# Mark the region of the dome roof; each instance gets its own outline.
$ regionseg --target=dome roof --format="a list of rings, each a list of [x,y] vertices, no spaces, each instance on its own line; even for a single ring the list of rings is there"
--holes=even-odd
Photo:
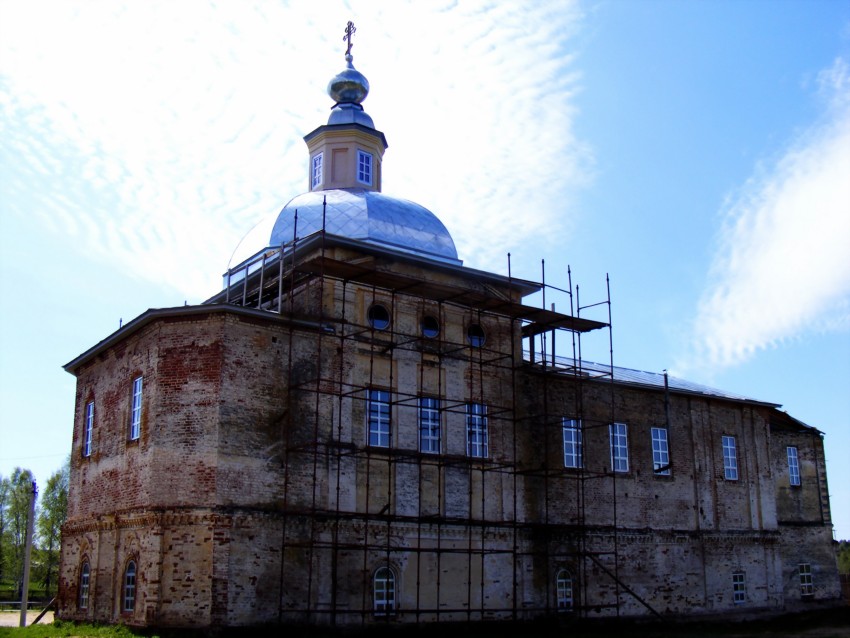
[[[295,237],[296,211],[297,215],[297,238],[303,238],[323,229],[323,202],[326,200],[325,229],[328,233],[362,241],[394,250],[417,254],[423,257],[460,265],[452,238],[446,228],[435,215],[425,208],[413,202],[388,196],[378,192],[362,189],[335,189],[309,192],[296,196],[286,204],[278,216],[271,233],[269,245],[274,246],[292,242]]]

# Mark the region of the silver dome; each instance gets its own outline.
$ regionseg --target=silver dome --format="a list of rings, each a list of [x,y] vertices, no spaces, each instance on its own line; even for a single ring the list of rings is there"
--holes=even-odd
[[[323,201],[326,201],[325,229],[328,233],[362,241],[394,250],[416,254],[420,256],[453,264],[460,264],[452,238],[446,228],[434,214],[416,203],[391,197],[378,192],[362,189],[336,189],[304,193],[293,198],[281,211],[272,230],[269,244],[275,246],[290,243],[295,239],[296,210],[297,214],[297,239],[303,238],[323,229]]]

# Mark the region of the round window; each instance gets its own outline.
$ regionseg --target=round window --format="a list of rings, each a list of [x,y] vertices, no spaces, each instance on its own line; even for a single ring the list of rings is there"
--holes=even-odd
[[[439,333],[439,322],[434,316],[426,316],[422,318],[421,326],[422,334],[428,338],[435,338]]]
[[[481,326],[477,324],[469,326],[467,333],[467,340],[472,347],[482,347],[485,341],[485,334]]]
[[[388,310],[382,305],[375,304],[370,307],[368,313],[368,320],[371,327],[377,330],[384,330],[389,326],[390,320],[390,316]]]

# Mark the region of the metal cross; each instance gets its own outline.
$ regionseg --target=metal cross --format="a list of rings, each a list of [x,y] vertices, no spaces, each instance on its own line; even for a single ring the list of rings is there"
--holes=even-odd
[[[348,40],[347,46],[346,55],[349,55],[351,50],[352,44],[352,37],[356,30],[356,29],[352,21],[348,21],[345,31],[345,35],[342,40]]]

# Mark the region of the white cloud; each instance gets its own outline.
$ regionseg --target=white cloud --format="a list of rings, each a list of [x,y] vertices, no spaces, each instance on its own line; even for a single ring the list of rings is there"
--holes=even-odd
[[[237,245],[251,228],[257,228],[236,250],[236,259],[266,240],[257,236],[290,198],[306,189],[306,152],[301,137],[326,121],[331,102],[324,92],[328,81],[343,65],[342,29],[350,18],[358,26],[353,51],[357,68],[369,78],[372,90],[364,106],[391,143],[385,159],[384,191],[426,205],[447,224],[466,263],[480,267],[502,267],[507,250],[549,228],[570,223],[569,192],[581,182],[586,153],[572,132],[577,75],[564,46],[581,20],[576,5],[568,2],[322,2],[295,1],[287,3],[124,2],[90,0],[75,2],[4,2],[0,30],[0,126],[16,132],[3,140],[4,156],[16,158],[1,193],[11,213],[39,215],[44,229],[72,237],[80,250],[130,274],[165,283],[196,301],[214,293]]]
[[[820,74],[820,85],[825,104],[825,117],[794,141],[773,166],[759,168],[724,211],[724,222],[710,276],[710,283],[701,300],[694,326],[696,360],[711,366],[730,366],[747,360],[757,352],[797,337],[821,331],[850,329],[850,79],[847,62],[841,59]]]

